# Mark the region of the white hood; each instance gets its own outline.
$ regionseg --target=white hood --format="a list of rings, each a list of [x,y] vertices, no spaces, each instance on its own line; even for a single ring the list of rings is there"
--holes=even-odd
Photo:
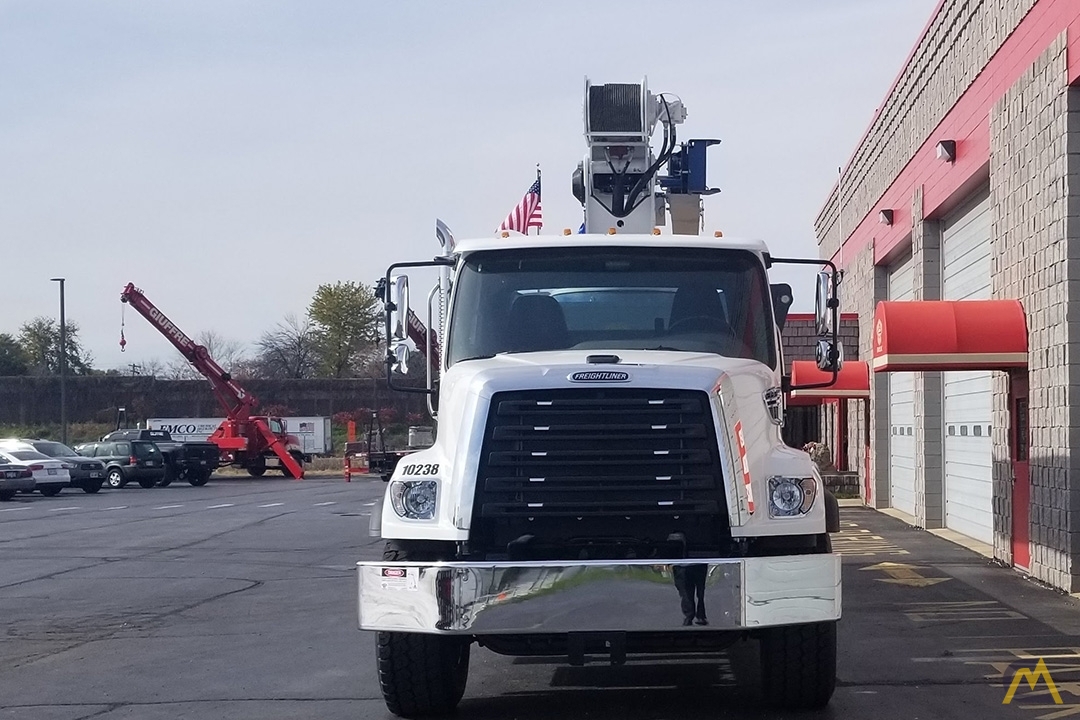
[[[398,479],[413,463],[438,468],[437,479],[440,484],[437,515],[435,521],[404,521],[388,507],[383,508],[382,525],[383,536],[467,540],[473,496],[491,398],[497,392],[582,387],[664,388],[701,391],[709,394],[725,467],[725,485],[733,535],[794,534],[824,532],[824,513],[819,506],[806,517],[767,521],[767,478],[774,475],[817,476],[807,454],[784,446],[779,427],[771,420],[764,398],[765,391],[780,385],[779,373],[754,360],[731,358],[709,353],[618,349],[609,351],[593,349],[506,354],[456,363],[441,380],[437,439],[433,447],[411,455],[398,466],[393,479]],[[575,373],[626,373],[626,377],[597,381],[594,375],[572,380]],[[619,363],[587,363],[588,356],[618,355]],[[745,459],[737,453],[734,433],[737,422],[743,439]],[[750,512],[751,498],[756,499],[754,511]]]

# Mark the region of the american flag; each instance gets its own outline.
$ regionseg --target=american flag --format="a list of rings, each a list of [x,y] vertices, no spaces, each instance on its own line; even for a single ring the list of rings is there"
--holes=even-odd
[[[542,226],[541,191],[540,177],[538,172],[537,178],[519,203],[508,215],[499,227],[499,231],[511,230],[527,234],[529,228],[535,227],[539,230]]]

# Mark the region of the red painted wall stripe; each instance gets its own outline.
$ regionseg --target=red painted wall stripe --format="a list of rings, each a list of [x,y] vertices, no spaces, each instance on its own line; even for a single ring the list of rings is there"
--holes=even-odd
[[[832,258],[841,267],[845,267],[855,254],[873,242],[875,264],[880,264],[904,245],[911,230],[910,202],[916,187],[922,184],[924,196],[923,214],[927,217],[940,216],[959,191],[985,174],[989,159],[989,117],[992,106],[1036,60],[1062,31],[1067,29],[1068,82],[1073,85],[1080,77],[1080,3],[1075,0],[1040,0],[1032,9],[901,172]],[[957,141],[957,157],[955,163],[947,163],[936,158],[936,143],[944,138]],[[878,223],[878,211],[891,207],[894,211],[893,225],[886,227]]]

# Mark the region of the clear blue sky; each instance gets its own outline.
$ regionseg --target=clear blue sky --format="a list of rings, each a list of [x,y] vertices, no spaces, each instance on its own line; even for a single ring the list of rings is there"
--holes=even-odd
[[[392,261],[429,258],[435,251],[434,220],[440,216],[460,236],[489,235],[532,182],[536,163],[543,167],[545,233],[579,225],[581,208],[571,194],[570,176],[584,152],[581,105],[584,76],[596,82],[634,82],[647,75],[652,89],[679,94],[690,112],[680,137],[717,137],[724,142],[710,151],[710,183],[724,192],[706,199],[706,227],[766,240],[775,253],[816,256],[812,220],[937,3],[933,0],[718,0],[714,2],[573,1],[349,2],[342,0],[189,0],[169,3],[138,0],[0,0],[0,235],[8,262],[0,288],[0,332],[14,332],[29,317],[57,313],[56,275],[67,277],[68,310],[100,368],[174,356],[170,346],[135,313],[127,314],[128,352],[119,353],[120,289],[133,280],[189,335],[208,329],[248,344],[288,313],[302,314],[317,284],[339,280],[374,281]],[[806,273],[788,276],[796,284],[796,309],[809,309],[812,298]]]

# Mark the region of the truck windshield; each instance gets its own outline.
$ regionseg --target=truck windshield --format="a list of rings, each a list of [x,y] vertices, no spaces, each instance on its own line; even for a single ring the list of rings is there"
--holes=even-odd
[[[529,248],[479,252],[468,257],[458,275],[449,340],[449,363],[510,353],[573,349],[594,350],[642,349],[704,352],[757,360],[771,367],[775,366],[774,329],[765,269],[758,258],[750,251],[707,248]]]

